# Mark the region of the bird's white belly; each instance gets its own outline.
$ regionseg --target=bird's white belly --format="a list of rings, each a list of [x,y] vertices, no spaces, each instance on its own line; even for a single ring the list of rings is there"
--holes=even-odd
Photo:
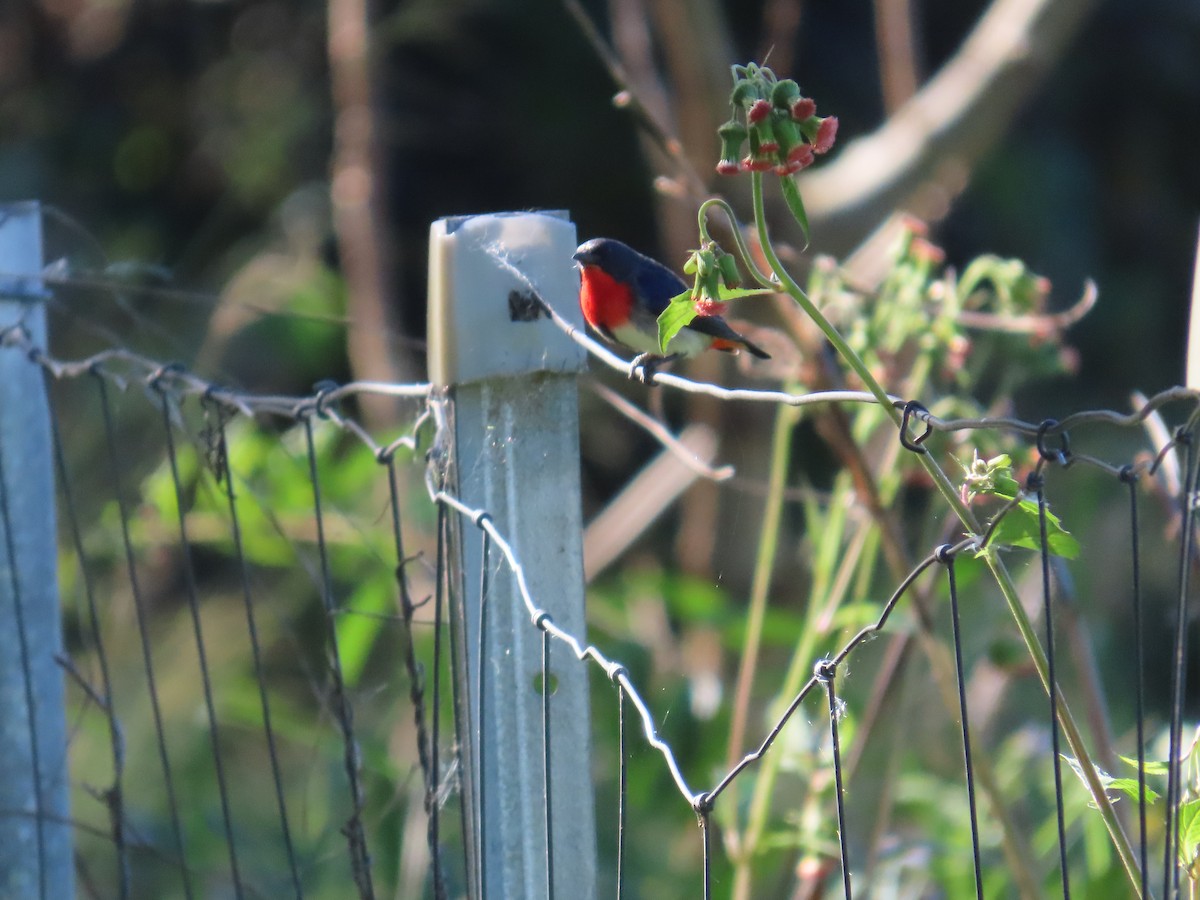
[[[611,329],[614,337],[623,344],[640,353],[663,354],[658,344],[657,333],[649,334],[636,327],[631,323]],[[668,343],[668,353],[678,353],[688,358],[707,348],[712,339],[693,331],[684,328]]]

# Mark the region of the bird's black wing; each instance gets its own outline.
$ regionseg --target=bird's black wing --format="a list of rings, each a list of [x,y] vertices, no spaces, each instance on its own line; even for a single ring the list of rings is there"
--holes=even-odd
[[[697,316],[685,327],[715,338],[731,341],[745,346],[748,351],[755,356],[762,359],[769,359],[770,355],[736,331],[721,316]]]

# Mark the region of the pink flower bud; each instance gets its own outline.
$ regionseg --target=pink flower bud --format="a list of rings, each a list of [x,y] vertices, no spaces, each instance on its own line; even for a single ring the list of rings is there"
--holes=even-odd
[[[728,176],[737,175],[740,170],[737,160],[721,160],[716,167],[717,174]]]
[[[763,155],[770,155],[778,152],[779,148],[779,143],[773,140],[770,140],[759,143],[758,152]]]
[[[945,261],[945,250],[920,236],[913,236],[909,252],[915,260],[933,265],[939,265]]]
[[[751,125],[763,122],[769,116],[772,107],[769,101],[764,99],[758,99],[751,106],[747,114],[747,120]]]
[[[812,117],[816,111],[816,106],[815,102],[812,98],[800,97],[792,104],[790,111],[793,119],[798,122],[802,122]]]
[[[724,314],[727,309],[727,305],[708,297],[702,297],[694,301],[695,308],[698,315],[705,317]]]
[[[788,155],[788,160],[789,164],[799,164],[800,168],[806,167],[812,164],[814,157],[813,147],[808,144],[797,144]]]
[[[774,163],[770,159],[748,156],[741,160],[740,167],[744,171],[758,172],[769,171],[773,168]]]
[[[821,120],[813,144],[813,151],[818,154],[823,154],[832,148],[836,138],[838,127],[838,117],[830,116]]]
[[[903,213],[900,217],[900,222],[904,229],[914,235],[924,237],[928,235],[929,229],[927,223],[920,219],[908,213]]]

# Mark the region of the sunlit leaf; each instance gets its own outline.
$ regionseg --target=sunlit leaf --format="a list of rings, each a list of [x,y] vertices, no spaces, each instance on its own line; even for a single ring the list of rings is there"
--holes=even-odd
[[[1200,845],[1200,800],[1192,800],[1179,805],[1177,812],[1177,822],[1179,830],[1179,858],[1184,865],[1189,865],[1195,859],[1198,845]]]
[[[671,340],[698,315],[692,297],[691,289],[672,298],[667,307],[658,318],[659,348],[664,355],[669,352],[668,347]],[[719,289],[719,302],[723,303],[752,296],[757,296],[774,293],[770,290],[758,288],[728,288],[721,285]]]
[[[1040,551],[1041,537],[1038,504],[1035,499],[1026,498],[1019,501],[1017,505],[1008,509],[993,531],[988,547],[1017,547]],[[1077,558],[1080,548],[1078,542],[1062,525],[1058,517],[1047,509],[1045,513],[1046,519],[1047,545],[1052,554],[1068,559]]]
[[[1146,760],[1143,765],[1144,772],[1149,775],[1167,775],[1169,770],[1168,763],[1164,760]],[[1138,769],[1138,760],[1134,758],[1123,756],[1119,758],[1134,769]]]
[[[1120,791],[1134,800],[1138,800],[1141,792],[1137,778],[1110,778],[1105,784],[1106,788]],[[1148,803],[1155,803],[1159,797],[1159,793],[1146,786],[1145,795]]]

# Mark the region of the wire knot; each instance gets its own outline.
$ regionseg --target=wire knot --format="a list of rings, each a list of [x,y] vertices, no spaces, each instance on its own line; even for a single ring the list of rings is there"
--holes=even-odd
[[[330,380],[323,380],[318,382],[314,385],[315,397],[313,398],[312,409],[315,414],[320,418],[325,419],[329,417],[328,404],[330,394],[337,390],[340,386],[336,381]]]
[[[814,677],[819,681],[823,683],[827,683],[835,679],[837,665],[835,661],[826,658],[820,660],[814,665],[813,672]]]
[[[185,371],[184,365],[180,362],[171,362],[162,365],[155,369],[146,379],[147,386],[159,392],[164,392],[162,381],[169,375],[178,374]]]
[[[1071,456],[1069,436],[1065,430],[1059,432],[1059,447],[1052,449],[1048,447],[1046,441],[1049,432],[1059,427],[1059,422],[1054,419],[1046,419],[1039,425],[1036,435],[1036,447],[1040,457],[1047,462],[1056,462],[1061,465],[1067,465]]]
[[[937,562],[948,566],[954,559],[954,549],[951,544],[946,543],[937,547],[934,552],[934,557]]]
[[[904,448],[918,454],[927,452],[923,444],[933,432],[933,427],[928,418],[929,413],[927,408],[916,400],[909,400],[904,404],[899,434],[899,440]],[[915,437],[909,437],[910,424],[914,416],[926,424],[923,432]]]

